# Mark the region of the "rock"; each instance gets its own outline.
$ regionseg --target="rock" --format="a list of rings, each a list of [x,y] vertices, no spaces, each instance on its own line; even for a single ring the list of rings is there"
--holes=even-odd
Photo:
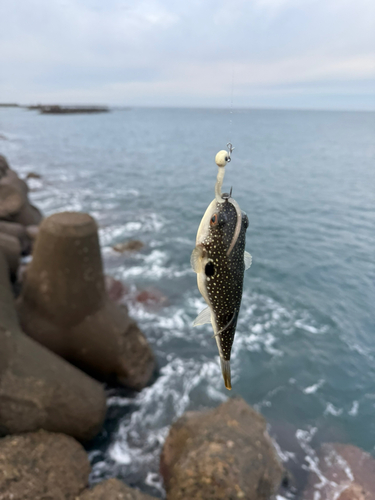
[[[15,237],[19,240],[21,248],[22,255],[26,255],[30,252],[31,246],[31,240],[27,233],[27,229],[23,225],[11,222],[5,221],[0,221],[0,234],[3,233]],[[36,226],[29,226],[32,227],[38,227]]]
[[[151,307],[160,307],[165,306],[168,302],[168,298],[159,290],[155,288],[149,287],[149,288],[139,291],[135,297],[136,302],[138,302]]]
[[[161,473],[164,479],[168,500],[190,499],[201,500],[224,500],[235,499],[268,500],[279,488],[283,475],[283,470],[266,430],[266,422],[263,417],[249,406],[240,398],[233,398],[214,409],[203,413],[195,412],[188,412],[172,425],[161,455]]]
[[[40,224],[43,218],[41,213],[38,208],[28,202],[21,210],[17,215],[13,216],[12,220],[25,226],[34,226]]]
[[[14,276],[17,272],[18,267],[21,254],[21,246],[19,241],[16,237],[8,235],[9,234],[0,233],[0,249],[5,257],[9,268],[10,274]]]
[[[128,291],[128,290],[123,284],[121,281],[114,278],[112,276],[106,275],[105,278],[105,286],[106,292],[111,301],[118,302],[119,302]]]
[[[0,500],[74,500],[87,485],[90,471],[90,465],[85,451],[81,445],[70,436],[42,431],[16,436],[10,436],[0,440]]]
[[[26,180],[31,179],[41,179],[42,177],[41,175],[34,172],[28,172],[26,176]]]
[[[125,307],[120,307],[110,301],[105,292],[104,280],[96,222],[87,214],[66,212],[52,215],[43,221],[33,252],[33,259],[28,268],[27,277],[18,304],[19,315],[22,327],[27,334],[56,353],[80,367],[105,379],[114,379],[131,388],[139,390],[145,386],[153,373],[155,362],[153,354],[143,334],[129,317]]]
[[[103,482],[88,490],[86,490],[75,500],[152,500],[156,497],[152,497],[126,485],[117,479],[112,478]]]
[[[42,219],[42,215],[38,209],[29,203],[28,196],[28,186],[14,171],[8,168],[0,179],[0,218],[25,225],[39,224]]]
[[[314,472],[310,472],[308,483],[303,496],[303,500],[313,500],[317,498],[321,500],[375,500],[375,460],[371,455],[352,445],[333,443],[324,443],[319,450],[319,468],[321,472],[318,477]]]
[[[7,184],[1,184],[0,180],[0,219],[7,219],[9,220],[20,212],[25,202],[21,193],[15,188]],[[6,177],[4,175],[3,179]]]
[[[0,155],[0,179],[5,175],[7,170],[9,169],[9,165],[6,159],[3,155]]]
[[[35,241],[37,236],[39,232],[39,226],[37,225],[30,225],[26,226],[26,232],[28,237],[33,241]]]
[[[121,243],[119,243],[113,246],[113,249],[118,252],[122,253],[127,251],[130,252],[139,251],[144,246],[143,242],[142,242],[138,240],[131,240]]]
[[[88,440],[94,437],[102,426],[106,411],[106,403],[104,389],[99,383],[23,334],[20,329],[14,305],[14,301],[8,278],[8,269],[4,257],[0,251],[0,434],[12,434],[43,429],[55,432],[62,432],[75,437],[80,440]]]

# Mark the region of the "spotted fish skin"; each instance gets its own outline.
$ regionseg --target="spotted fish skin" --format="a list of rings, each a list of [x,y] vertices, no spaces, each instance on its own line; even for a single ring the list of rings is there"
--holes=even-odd
[[[211,314],[211,321],[219,351],[224,381],[227,388],[231,389],[230,370],[230,359],[242,297],[243,284],[245,268],[244,256],[245,252],[245,240],[248,223],[247,215],[240,211],[236,202],[229,197],[224,202],[220,203],[213,201],[208,208],[199,228],[197,238],[197,245],[192,254],[192,261],[193,269],[197,272],[198,288],[209,306]],[[240,214],[241,220],[239,232],[237,222]]]

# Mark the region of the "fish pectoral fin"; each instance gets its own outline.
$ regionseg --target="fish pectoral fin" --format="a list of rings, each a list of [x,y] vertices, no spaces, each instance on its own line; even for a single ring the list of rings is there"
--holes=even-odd
[[[224,332],[235,323],[237,322],[238,315],[238,311],[234,311],[233,315],[229,322],[225,325],[226,326],[216,333],[215,333],[213,337],[216,337],[220,335]]]
[[[245,270],[249,269],[252,263],[252,257],[250,253],[246,251],[244,252],[244,256]]]
[[[211,311],[209,307],[207,307],[201,311],[196,318],[193,323],[193,327],[204,324],[211,323]]]
[[[194,248],[194,249],[191,255],[190,262],[193,270],[197,273],[201,272],[201,266],[202,268],[201,260],[203,256],[203,247],[198,245]]]

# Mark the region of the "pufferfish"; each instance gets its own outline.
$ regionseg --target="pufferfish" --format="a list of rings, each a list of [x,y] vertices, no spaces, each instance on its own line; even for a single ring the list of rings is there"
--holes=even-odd
[[[242,297],[244,273],[251,265],[252,259],[251,255],[245,251],[245,241],[246,233],[249,223],[247,215],[240,208],[237,202],[227,193],[222,194],[221,190],[225,172],[225,167],[230,158],[230,154],[224,150],[217,153],[215,161],[218,166],[218,173],[215,188],[215,198],[208,207],[199,226],[196,239],[196,245],[191,256],[191,264],[193,269],[197,274],[198,288],[208,306],[195,319],[193,327],[211,322],[219,351],[222,373],[226,389],[231,389],[231,382],[230,359]]]

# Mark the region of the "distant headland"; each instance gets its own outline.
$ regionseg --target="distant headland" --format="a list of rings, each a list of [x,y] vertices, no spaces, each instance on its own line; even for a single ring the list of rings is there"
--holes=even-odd
[[[110,111],[109,107],[105,106],[93,106],[87,105],[73,106],[65,106],[54,104],[44,105],[40,104],[34,105],[28,105],[24,106],[16,103],[0,103],[0,107],[20,107],[25,108],[29,110],[36,110],[43,114],[71,114],[94,113],[101,113]]]

